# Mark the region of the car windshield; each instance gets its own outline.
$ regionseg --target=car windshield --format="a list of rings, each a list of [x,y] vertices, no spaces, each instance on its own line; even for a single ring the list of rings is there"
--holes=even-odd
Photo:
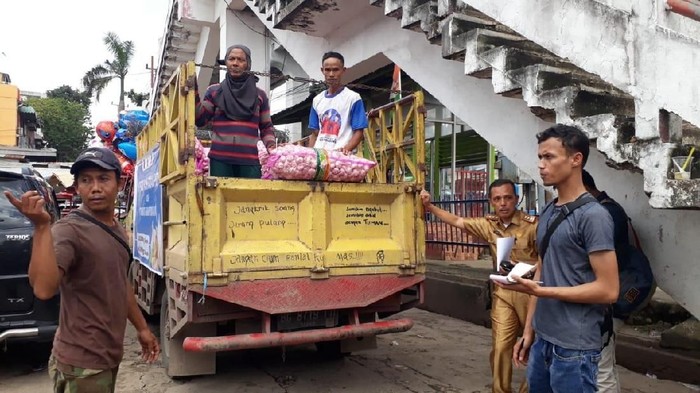
[[[29,183],[24,179],[0,177],[0,226],[5,226],[29,225],[30,223],[9,201],[4,194],[5,190],[11,192],[14,196],[18,198],[26,192],[31,190]]]

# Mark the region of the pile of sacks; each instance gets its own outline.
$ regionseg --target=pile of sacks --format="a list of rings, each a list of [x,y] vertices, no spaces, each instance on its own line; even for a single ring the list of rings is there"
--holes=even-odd
[[[293,145],[283,145],[269,152],[261,141],[258,141],[258,154],[262,169],[262,179],[307,180],[342,182],[362,182],[370,169],[374,167],[376,163],[366,159],[350,155],[346,155],[338,151],[330,151]]]
[[[203,146],[198,138],[195,138],[195,175],[199,176],[208,175],[209,171],[210,162],[208,156],[208,149]]]

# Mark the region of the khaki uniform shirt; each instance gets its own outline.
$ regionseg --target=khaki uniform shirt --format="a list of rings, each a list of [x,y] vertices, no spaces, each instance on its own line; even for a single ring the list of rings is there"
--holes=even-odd
[[[496,262],[496,239],[503,237],[515,237],[515,242],[510,257],[510,261],[536,262],[538,258],[536,239],[537,217],[525,214],[521,211],[516,211],[510,224],[506,228],[497,216],[489,214],[484,217],[474,218],[463,218],[464,224],[464,229],[470,233],[488,242],[492,258],[494,269],[497,269]]]

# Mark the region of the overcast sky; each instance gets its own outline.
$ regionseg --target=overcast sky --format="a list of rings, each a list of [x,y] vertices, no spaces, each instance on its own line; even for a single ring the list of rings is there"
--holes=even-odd
[[[160,52],[160,40],[165,28],[166,17],[172,0],[68,0],[64,1],[48,0],[5,0],[0,7],[0,71],[10,74],[13,84],[23,90],[41,92],[65,85],[80,89],[82,76],[94,66],[112,58],[102,41],[106,33],[113,31],[123,40],[133,40],[135,51],[130,71],[126,78],[126,91],[132,88],[138,92],[150,92],[150,71],[146,69],[152,55],[157,68]],[[93,124],[103,120],[116,120],[119,88],[119,82],[116,78],[102,93],[98,104],[93,101],[91,109]]]

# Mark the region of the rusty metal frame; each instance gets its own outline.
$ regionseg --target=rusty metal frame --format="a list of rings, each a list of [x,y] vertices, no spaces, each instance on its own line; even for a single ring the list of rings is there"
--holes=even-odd
[[[426,170],[425,159],[425,118],[424,95],[420,90],[402,99],[371,110],[368,114],[369,125],[365,133],[365,151],[369,153],[369,158],[379,164],[368,173],[368,181],[374,183],[402,183],[406,168],[413,177],[413,183],[419,188],[424,187]],[[393,173],[391,179],[386,178],[389,170]],[[408,150],[412,147],[412,155]]]

